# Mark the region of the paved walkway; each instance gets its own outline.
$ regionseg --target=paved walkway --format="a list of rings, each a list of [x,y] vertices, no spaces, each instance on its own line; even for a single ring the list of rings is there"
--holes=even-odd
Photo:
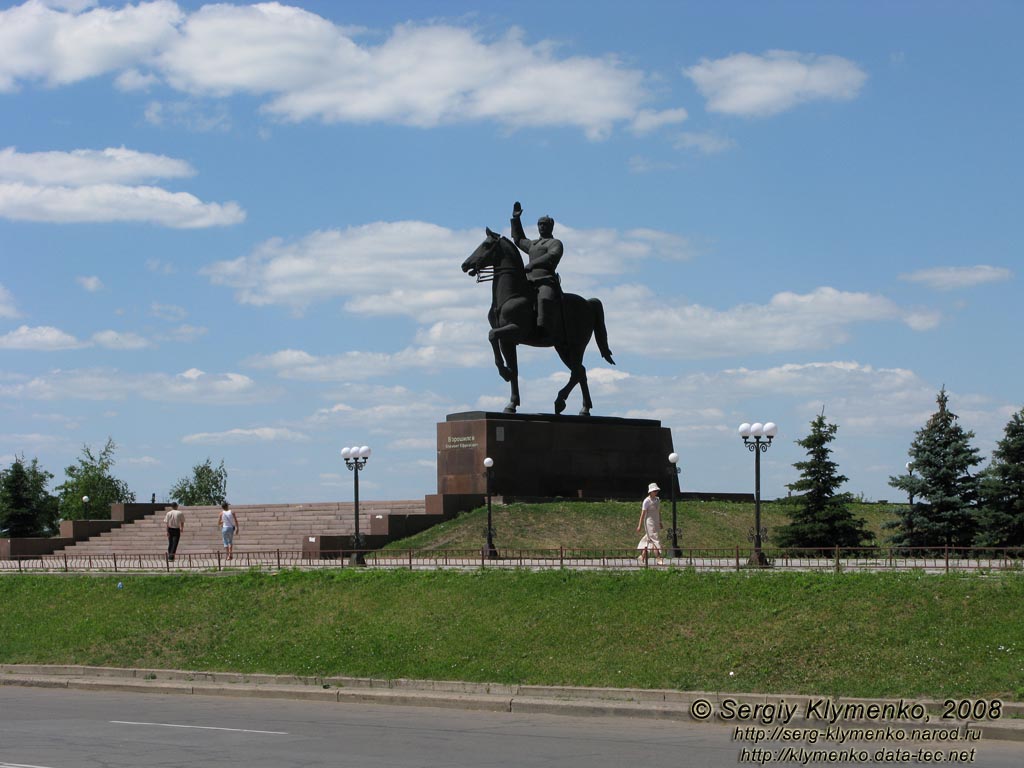
[[[0,665],[0,684],[93,691],[126,691],[169,694],[296,699],[317,701],[439,707],[500,712],[559,714],[575,716],[618,716],[715,723],[732,728],[764,729],[763,740],[781,738],[775,728],[804,729],[825,743],[839,733],[835,729],[895,728],[928,730],[957,731],[956,745],[969,748],[972,741],[995,739],[1024,742],[1024,703],[1000,702],[995,718],[980,720],[942,719],[950,704],[939,700],[839,699],[820,696],[577,687],[338,677],[313,677],[172,670],[50,665]],[[993,702],[984,702],[991,712]]]

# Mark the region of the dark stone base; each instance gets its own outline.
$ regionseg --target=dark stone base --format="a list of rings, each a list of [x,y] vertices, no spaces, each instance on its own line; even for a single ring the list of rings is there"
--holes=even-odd
[[[449,414],[446,421],[437,424],[437,485],[439,495],[488,493],[483,459],[489,457],[494,460],[492,494],[513,497],[608,499],[642,500],[651,481],[659,484],[664,500],[670,497],[669,482],[678,482],[666,458],[673,450],[671,431],[656,420],[479,412]]]

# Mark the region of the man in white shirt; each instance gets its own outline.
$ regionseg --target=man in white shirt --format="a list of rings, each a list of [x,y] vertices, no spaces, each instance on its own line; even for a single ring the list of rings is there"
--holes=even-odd
[[[167,559],[172,562],[175,558],[175,555],[181,535],[185,528],[185,517],[183,511],[178,509],[178,502],[173,502],[165,515],[165,524],[167,531],[168,544]]]

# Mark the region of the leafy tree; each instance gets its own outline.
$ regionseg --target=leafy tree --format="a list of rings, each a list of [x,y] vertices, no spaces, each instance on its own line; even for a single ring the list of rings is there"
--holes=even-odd
[[[112,476],[111,469],[115,462],[113,456],[117,444],[109,436],[104,448],[96,455],[88,445],[83,445],[82,454],[77,463],[65,468],[66,481],[57,488],[61,514],[64,519],[109,519],[110,505],[116,503],[130,503],[135,501],[135,494],[130,490],[125,482]],[[82,501],[86,495],[89,499],[88,505]]]
[[[777,544],[784,547],[858,547],[871,538],[863,520],[854,516],[848,506],[854,500],[851,494],[837,491],[849,478],[838,473],[838,465],[832,460],[829,445],[835,438],[837,425],[827,423],[823,412],[812,421],[810,435],[795,442],[806,450],[807,460],[794,463],[794,467],[800,471],[802,478],[786,487],[800,494],[795,500],[796,509],[789,513],[791,523],[779,529],[776,535]]]
[[[895,520],[885,525],[896,533],[890,540],[899,546],[970,546],[973,542],[980,478],[969,471],[982,461],[977,449],[969,444],[975,433],[964,429],[957,423],[958,417],[948,409],[948,395],[943,387],[937,397],[938,410],[917,433],[910,449],[911,469],[907,474],[890,477],[890,486],[904,491],[914,500]]]
[[[205,462],[194,466],[191,477],[180,478],[170,490],[170,498],[185,506],[220,505],[226,498],[227,472],[222,459],[218,467],[214,467],[209,457]]]
[[[974,542],[980,546],[1024,546],[1024,409],[1011,417],[1005,428],[1003,439],[997,444],[989,467],[981,474],[981,506],[978,516],[978,531]]]
[[[0,534],[10,537],[29,537],[50,535],[55,532],[57,525],[57,499],[46,490],[53,475],[40,467],[36,457],[27,466],[23,457],[16,457],[10,468],[0,471]]]

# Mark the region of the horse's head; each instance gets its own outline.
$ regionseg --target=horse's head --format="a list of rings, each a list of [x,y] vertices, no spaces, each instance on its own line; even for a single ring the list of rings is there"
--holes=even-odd
[[[485,269],[493,269],[498,263],[500,257],[501,235],[486,228],[487,237],[462,264],[462,271],[472,276],[477,276]]]

